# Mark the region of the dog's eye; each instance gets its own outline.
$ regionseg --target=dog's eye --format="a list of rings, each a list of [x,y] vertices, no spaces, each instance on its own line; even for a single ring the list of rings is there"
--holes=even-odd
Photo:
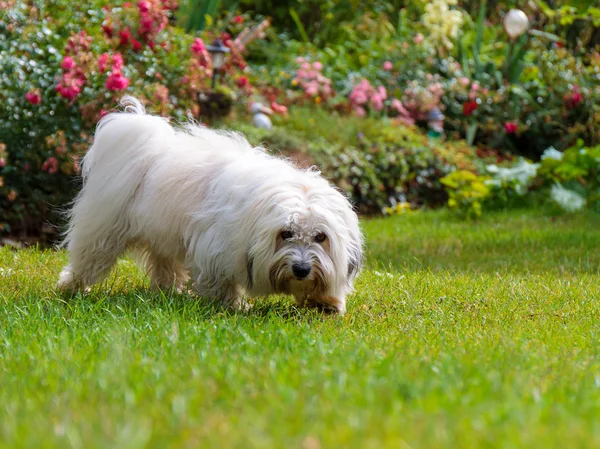
[[[324,233],[320,233],[316,235],[314,239],[316,241],[314,242],[320,243],[324,242],[327,238],[326,234]]]
[[[293,237],[293,233],[292,232],[288,230],[283,230],[280,235],[283,240],[288,240],[292,238]]]

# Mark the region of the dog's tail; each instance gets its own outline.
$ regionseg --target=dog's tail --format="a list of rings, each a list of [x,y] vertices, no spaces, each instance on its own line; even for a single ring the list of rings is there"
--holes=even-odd
[[[111,112],[101,119],[97,127],[93,144],[84,157],[82,164],[82,175],[85,182],[91,171],[97,166],[102,166],[104,171],[114,173],[126,165],[128,161],[143,159],[154,151],[161,151],[161,143],[174,134],[174,130],[165,118],[146,114],[146,110],[139,100],[130,96],[124,96],[120,102],[123,112]],[[116,170],[111,170],[112,166]]]

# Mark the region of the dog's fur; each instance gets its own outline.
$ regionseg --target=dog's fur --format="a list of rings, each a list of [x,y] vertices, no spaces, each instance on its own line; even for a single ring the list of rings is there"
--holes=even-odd
[[[226,305],[238,308],[244,306],[243,295],[258,296],[280,293],[292,294],[299,305],[318,306],[341,313],[345,312],[345,301],[361,264],[362,240],[357,217],[346,198],[313,170],[304,171],[296,168],[288,161],[268,155],[262,148],[254,148],[239,134],[214,131],[191,123],[181,129],[174,128],[163,118],[147,114],[139,100],[126,96],[121,103],[126,110],[109,114],[100,121],[94,142],[82,163],[83,187],[70,212],[70,222],[64,243],[68,249],[70,261],[60,274],[59,289],[68,290],[87,287],[105,278],[121,254],[128,248],[140,249],[153,286],[161,288],[183,287],[191,276],[191,284],[199,296],[220,300]]]

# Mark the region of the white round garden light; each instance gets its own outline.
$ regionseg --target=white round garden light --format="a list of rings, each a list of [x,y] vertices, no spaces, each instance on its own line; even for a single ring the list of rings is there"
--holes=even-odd
[[[529,23],[527,15],[522,11],[518,9],[512,9],[505,15],[503,23],[504,28],[510,39],[515,40],[524,33],[528,29]]]

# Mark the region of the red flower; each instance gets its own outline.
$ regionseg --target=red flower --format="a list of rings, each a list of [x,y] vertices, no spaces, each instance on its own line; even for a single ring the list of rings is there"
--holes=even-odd
[[[69,56],[65,56],[61,64],[61,68],[65,71],[70,71],[75,65],[74,60]]]
[[[141,50],[142,49],[142,45],[139,41],[134,38],[131,38],[132,47],[133,51],[137,52]]]
[[[120,40],[120,46],[124,46],[128,44],[131,37],[131,33],[128,27],[119,32]]]
[[[140,23],[140,33],[143,34],[147,34],[151,33],[153,28],[154,22],[151,16],[145,16],[141,18]]]
[[[110,38],[113,36],[113,31],[112,27],[111,27],[107,25],[102,25],[102,29],[106,36]]]
[[[243,17],[240,15],[233,17],[233,23],[240,24],[242,24],[244,21]]]
[[[505,130],[507,134],[515,134],[517,133],[519,128],[517,123],[515,122],[506,122],[504,125]]]
[[[106,82],[105,86],[108,90],[117,91],[123,90],[127,88],[129,84],[129,79],[125,77],[122,73],[118,72],[113,72],[108,78]]]
[[[470,116],[478,107],[477,103],[475,101],[471,100],[466,102],[463,105],[463,114],[466,116]]]
[[[245,76],[240,76],[236,81],[237,86],[241,88],[242,88],[248,85],[248,78]]]
[[[32,104],[32,105],[36,105],[41,103],[41,98],[40,94],[36,91],[29,91],[25,96],[26,100]]]
[[[578,107],[581,103],[583,99],[579,86],[574,86],[571,92],[565,95],[564,99],[566,107],[569,109],[574,109]]]
[[[99,113],[100,118],[102,118],[108,114],[110,112],[103,109],[101,109]]]

